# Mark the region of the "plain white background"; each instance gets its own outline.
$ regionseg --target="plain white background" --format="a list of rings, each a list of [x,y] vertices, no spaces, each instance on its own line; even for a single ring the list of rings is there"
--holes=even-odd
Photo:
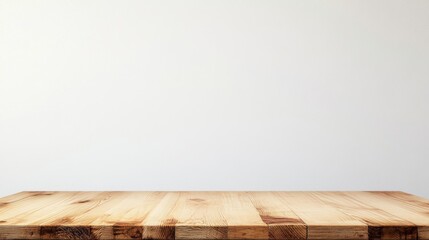
[[[429,1],[363,1],[0,1],[0,196],[24,190],[400,190],[429,197],[429,25]]]

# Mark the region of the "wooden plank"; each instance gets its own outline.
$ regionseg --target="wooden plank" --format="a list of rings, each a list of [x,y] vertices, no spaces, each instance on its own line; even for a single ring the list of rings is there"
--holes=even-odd
[[[248,197],[245,193],[229,192],[184,192],[170,194],[155,208],[144,222],[144,239],[216,239],[267,239],[268,235],[268,227],[262,220]]]
[[[82,235],[98,239],[126,239],[142,237],[142,228],[141,223],[147,214],[159,200],[164,193],[148,192],[94,192],[90,193],[82,193],[58,204],[49,206],[38,212],[30,214],[34,223],[38,225],[47,226],[41,228],[41,239],[56,239],[59,237]]]
[[[393,215],[402,217],[415,225],[415,228],[409,228],[402,231],[396,231],[403,236],[411,235],[408,238],[416,236],[420,239],[425,240],[429,239],[429,201],[423,198],[401,192],[348,192],[348,194],[362,202],[365,202],[371,205],[387,211]]]
[[[157,205],[148,215],[143,222],[143,239],[157,239],[162,240],[175,239],[175,226],[178,220],[175,217],[173,212],[177,206],[178,198],[179,200],[180,193],[176,192],[169,192],[165,194],[165,195]]]
[[[249,192],[248,194],[254,206],[258,212],[260,217],[269,227],[269,239],[293,239],[300,240],[307,239],[307,227],[303,221],[280,199],[280,197],[272,192]]]
[[[176,239],[227,239],[228,233],[227,222],[223,214],[222,198],[218,193],[212,192],[187,192],[186,194],[182,194],[179,198],[178,204],[178,208],[176,208],[176,212],[178,221],[176,224]]]
[[[301,219],[302,219],[307,226],[307,239],[368,239],[368,226],[362,221],[340,211],[336,208],[328,205],[311,194],[304,192],[280,192],[277,193],[288,207]]]
[[[31,214],[42,210],[49,206],[51,206],[62,200],[65,196],[72,193],[64,192],[22,192],[11,197],[2,198],[2,202],[8,204],[3,204],[0,208],[0,239],[19,239],[23,238],[30,239],[40,239],[40,227],[34,223]]]
[[[82,218],[86,218],[91,219],[89,225],[91,225],[93,229],[97,229],[100,233],[100,239],[135,239],[133,238],[141,239],[143,234],[143,222],[149,213],[162,199],[166,193],[162,192],[121,192],[115,197],[121,201],[117,202],[111,201],[82,215]]]
[[[268,225],[262,220],[258,211],[254,206],[248,194],[244,192],[222,192],[218,194],[222,196],[221,208],[219,210],[223,217],[226,221],[227,225],[227,239],[268,239]]]
[[[41,239],[100,239],[100,233],[93,229],[88,225],[88,221],[81,217],[83,214],[109,201],[113,194],[110,192],[82,192],[72,199],[59,207],[54,211],[48,207],[46,210],[46,216],[41,218],[37,223],[41,225],[40,232]],[[50,214],[49,211],[53,211]]]
[[[428,215],[424,216],[421,212],[411,210],[408,206],[411,202],[401,201],[396,200],[392,197],[396,195],[400,192],[389,192],[388,197],[385,197],[384,193],[378,192],[347,192],[347,194],[359,201],[364,202],[369,205],[374,206],[385,211],[390,213],[390,214],[404,218],[416,226],[412,227],[406,226],[402,227],[385,227],[385,229],[376,228],[370,229],[371,233],[370,235],[371,239],[401,239],[405,238],[410,239],[428,239],[424,236],[424,232],[421,234],[417,233],[420,231],[424,231],[424,226],[428,226]]]
[[[347,214],[363,221],[368,225],[368,239],[401,239],[403,236],[407,236],[407,239],[417,238],[417,227],[411,222],[391,214],[388,212],[366,203],[356,200],[353,196],[360,193],[326,192],[315,192],[313,193],[309,193],[314,195],[330,206],[334,207]]]

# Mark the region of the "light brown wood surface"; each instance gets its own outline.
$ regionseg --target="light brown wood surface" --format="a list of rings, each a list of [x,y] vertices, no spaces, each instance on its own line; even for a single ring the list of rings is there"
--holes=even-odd
[[[347,240],[411,240],[416,239],[429,240],[429,200],[402,192],[22,192],[0,199],[0,239],[179,239],[183,240],[202,239],[236,239]]]

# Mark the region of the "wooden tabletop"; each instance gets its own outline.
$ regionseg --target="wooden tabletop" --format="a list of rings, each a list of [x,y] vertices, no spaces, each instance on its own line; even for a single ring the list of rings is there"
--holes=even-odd
[[[0,198],[0,239],[282,239],[301,240],[305,239],[326,240],[361,240],[365,239],[378,240],[405,240],[422,239],[429,240],[429,200],[402,192],[22,192],[17,194]]]

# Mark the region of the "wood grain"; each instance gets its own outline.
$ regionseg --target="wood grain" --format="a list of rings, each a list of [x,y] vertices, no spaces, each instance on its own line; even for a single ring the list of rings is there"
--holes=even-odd
[[[119,239],[187,240],[206,239],[245,239],[262,240],[266,239],[301,240],[429,240],[429,200],[403,192],[22,192],[0,199],[0,239],[104,239],[108,240]]]
[[[406,238],[416,238],[416,229],[414,224],[406,220],[391,214],[388,212],[374,206],[367,204],[366,201],[360,201],[354,198],[354,193],[332,192],[324,192],[322,193],[312,193],[317,197],[323,201],[327,205],[334,207],[343,212],[366,223],[368,226],[368,239],[401,239],[401,235],[406,235]]]

